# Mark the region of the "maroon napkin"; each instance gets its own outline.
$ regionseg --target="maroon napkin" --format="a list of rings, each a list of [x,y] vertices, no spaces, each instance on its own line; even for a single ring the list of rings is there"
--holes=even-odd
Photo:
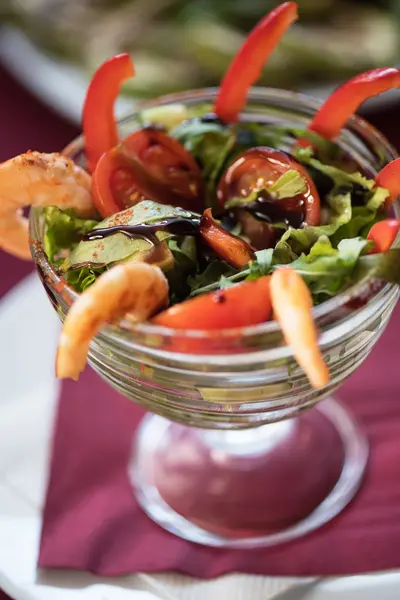
[[[250,551],[211,549],[186,542],[164,531],[143,514],[134,497],[127,476],[127,467],[134,431],[144,411],[112,390],[91,370],[87,369],[79,383],[66,382],[63,386],[57,419],[49,484],[44,514],[39,566],[86,570],[103,575],[116,575],[137,572],[152,572],[172,570],[202,578],[209,578],[230,572],[278,575],[322,575],[349,574],[400,567],[400,394],[400,373],[397,356],[400,306],[373,354],[340,392],[341,399],[352,408],[370,439],[371,453],[367,474],[361,490],[349,507],[329,524],[299,540],[273,548]]]

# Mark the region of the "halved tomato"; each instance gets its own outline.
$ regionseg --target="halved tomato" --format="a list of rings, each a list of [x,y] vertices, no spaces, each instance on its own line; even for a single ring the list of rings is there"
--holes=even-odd
[[[233,198],[246,197],[259,190],[262,197],[262,190],[271,186],[285,173],[289,170],[297,170],[306,182],[306,191],[293,197],[274,200],[272,196],[267,198],[263,210],[268,221],[273,222],[281,221],[285,219],[291,224],[298,227],[303,223],[309,225],[318,225],[320,217],[320,200],[315,184],[305,168],[284,152],[266,147],[255,147],[243,153],[228,167],[219,184],[217,194],[220,206],[224,207],[227,202]],[[263,201],[260,197],[260,213]]]
[[[153,129],[142,129],[131,134],[116,147],[104,154],[99,161],[93,175],[93,190],[96,207],[103,216],[108,216],[134,204],[144,198],[150,199],[165,204],[177,205],[192,211],[202,211],[203,185],[200,168],[191,154],[175,139],[160,131]]]
[[[146,198],[138,189],[137,183],[129,161],[117,148],[113,149],[103,154],[98,161],[92,177],[92,192],[95,205],[99,213],[105,218],[133,205]]]

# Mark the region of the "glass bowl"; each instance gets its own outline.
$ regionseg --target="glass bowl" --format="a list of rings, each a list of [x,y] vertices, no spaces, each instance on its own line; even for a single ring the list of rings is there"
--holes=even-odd
[[[143,420],[132,446],[132,457],[128,469],[133,488],[142,507],[161,526],[191,541],[219,547],[252,547],[272,545],[303,535],[333,518],[353,497],[361,482],[367,460],[367,442],[348,411],[330,396],[365,359],[385,328],[398,297],[398,287],[366,278],[340,295],[314,308],[314,315],[320,330],[320,346],[331,373],[331,383],[322,390],[313,390],[283,339],[278,324],[273,321],[255,326],[222,332],[176,331],[145,324],[133,327],[123,320],[118,326],[106,326],[90,344],[89,363],[96,372],[128,399],[139,403],[152,413]],[[306,96],[286,91],[260,88],[252,91],[242,119],[300,127],[305,126],[318,107],[319,102]],[[396,153],[384,137],[362,119],[354,116],[340,136],[339,146],[371,177],[385,164],[396,157]],[[44,225],[41,208],[31,210],[30,225],[31,251],[44,287],[62,321],[78,295],[62,282],[47,260],[42,246]],[[140,109],[179,103],[198,109],[214,100],[216,89],[192,91],[160,98],[143,104]],[[84,164],[83,139],[79,137],[65,151],[78,162]],[[125,135],[137,125],[137,113],[120,122],[121,135]],[[177,342],[186,352],[176,352]]]

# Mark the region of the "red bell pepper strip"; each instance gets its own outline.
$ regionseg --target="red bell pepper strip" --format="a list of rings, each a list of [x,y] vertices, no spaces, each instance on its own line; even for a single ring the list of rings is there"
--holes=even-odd
[[[205,210],[201,219],[199,231],[202,238],[215,252],[220,258],[228,263],[232,266],[238,269],[242,268],[255,258],[254,252],[251,246],[246,242],[237,236],[231,234],[216,222],[212,215],[211,208]]]
[[[397,158],[385,166],[378,174],[375,179],[376,185],[387,189],[390,195],[390,201],[385,203],[387,207],[391,205],[396,199],[400,194],[400,158]]]
[[[326,139],[332,139],[336,138],[347,121],[356,111],[361,104],[366,100],[394,88],[400,87],[400,70],[392,67],[386,67],[371,70],[355,76],[345,83],[332,93],[317,112],[309,125],[308,129],[317,133]]]
[[[208,293],[175,305],[153,318],[152,323],[162,326],[180,330],[217,330],[250,326],[267,321],[271,314],[270,285],[270,276],[263,276],[257,280],[238,284],[230,288]],[[191,340],[192,344],[183,341],[175,343],[175,350],[185,350],[200,351],[205,349],[204,344],[201,340]]]
[[[83,130],[88,171],[93,172],[98,161],[102,154],[117,145],[119,139],[116,122],[114,116],[114,105],[123,82],[134,76],[135,72],[133,63],[129,54],[125,53],[114,56],[106,61],[95,73],[88,88],[83,109]]]
[[[373,241],[375,245],[369,252],[369,254],[382,253],[389,250],[395,239],[400,228],[400,220],[396,219],[387,219],[374,224],[368,233],[367,240]]]
[[[245,105],[249,88],[256,82],[260,75],[263,67],[283,35],[289,27],[298,17],[297,2],[285,2],[268,13],[256,26],[251,32],[231,63],[221,83],[214,107],[215,114],[225,123],[232,123],[237,121],[239,114]]]

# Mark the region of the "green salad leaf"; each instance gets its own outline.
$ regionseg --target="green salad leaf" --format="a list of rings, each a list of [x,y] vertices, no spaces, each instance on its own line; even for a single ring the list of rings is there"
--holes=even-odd
[[[389,283],[394,283],[400,285],[400,248],[393,248],[383,253],[379,253],[362,256],[358,262],[354,274],[354,282],[359,280],[367,276],[385,281]]]
[[[65,278],[68,284],[72,286],[78,293],[81,293],[94,283],[98,276],[99,276],[106,270],[105,267],[99,267],[95,268],[87,266],[75,269],[71,269],[65,274]]]
[[[246,150],[260,145],[276,147],[279,143],[282,135],[281,131],[272,127],[261,126],[256,123],[243,123],[227,126],[216,121],[204,121],[200,119],[193,119],[181,123],[169,134],[179,141],[195,158],[201,167],[203,178],[206,184],[206,205],[213,207],[216,202],[216,189],[218,182],[224,171],[234,158]]]
[[[291,169],[287,171],[276,180],[269,189],[276,197],[279,200],[293,197],[299,194],[306,192],[307,188],[307,182],[296,169]]]
[[[152,125],[165,127],[167,131],[173,129],[189,118],[188,108],[184,104],[178,103],[151,107],[141,111],[139,115],[139,121],[142,126]]]
[[[95,266],[103,266],[130,260],[143,260],[152,248],[151,242],[143,238],[131,238],[122,233],[118,232],[102,239],[86,241],[82,240],[71,252],[61,269],[65,271],[77,265],[88,264]],[[95,230],[121,225],[130,225],[149,224],[178,217],[190,219],[194,218],[194,214],[177,207],[159,204],[149,200],[144,200],[134,206],[108,218],[96,225]],[[160,243],[172,236],[169,232],[159,231],[155,234]],[[173,258],[171,254],[169,264],[173,263]]]
[[[307,187],[307,182],[296,169],[290,169],[282,175],[272,184],[268,187],[263,187],[253,191],[248,197],[235,197],[228,201],[225,205],[227,209],[245,206],[255,201],[265,192],[277,200],[281,200],[287,198],[291,198],[306,191]]]
[[[188,282],[190,289],[190,295],[192,296],[201,294],[206,289],[210,286],[214,286],[213,289],[218,289],[221,277],[228,279],[238,271],[225,262],[217,259],[208,264],[206,268],[201,272],[191,277],[189,277]]]
[[[383,210],[388,191],[380,187],[375,187],[375,182],[359,173],[348,173],[335,166],[325,164],[314,157],[309,149],[301,149],[300,153],[306,166],[310,166],[314,172],[320,173],[329,181],[327,193],[321,195],[321,214],[325,216],[325,224],[317,226],[309,226],[299,229],[289,228],[283,235],[277,245],[278,248],[283,244],[289,244],[295,254],[307,253],[320,236],[328,236],[331,240],[333,246],[337,248],[341,240],[359,236],[375,222]],[[318,182],[318,177],[313,178]]]
[[[92,230],[98,223],[98,221],[81,219],[75,216],[69,211],[63,211],[56,207],[50,206],[43,209],[45,221],[44,249],[51,263],[55,262],[61,250],[70,250],[74,248],[84,234]]]
[[[255,260],[241,270],[231,274],[219,273],[217,264],[212,263],[209,267],[209,277],[196,279],[199,285],[192,288],[191,297],[237,283],[244,280],[249,281],[267,275],[280,266],[289,265],[302,276],[311,290],[315,303],[321,302],[343,290],[352,279],[353,273],[362,253],[370,246],[368,241],[359,237],[341,241],[338,248],[333,248],[328,236],[321,236],[313,246],[308,254],[303,254],[294,261],[287,260],[283,263],[279,260],[280,252],[275,249],[262,250],[255,253]]]
[[[323,301],[328,297],[334,296],[347,286],[351,280],[354,269],[359,258],[364,249],[368,246],[368,242],[364,239],[360,237],[349,239],[345,239],[340,242],[336,250],[332,247],[327,237],[321,237],[311,249],[308,255],[302,254],[296,261],[292,262],[290,266],[298,272],[303,278],[309,287],[316,303]]]
[[[169,283],[170,297],[171,305],[184,300],[190,292],[190,286],[187,279],[192,276],[197,271],[197,251],[195,238],[188,236],[178,239],[168,239],[166,243],[174,258],[174,264],[173,268],[167,271],[166,275]]]
[[[200,120],[193,120],[186,123],[182,123],[170,134],[183,144],[188,151],[194,156],[200,165],[206,186],[206,206],[212,206],[215,204],[216,196],[215,192],[218,181],[231,154],[236,143],[236,136],[232,128],[227,128],[216,122],[203,122]]]

